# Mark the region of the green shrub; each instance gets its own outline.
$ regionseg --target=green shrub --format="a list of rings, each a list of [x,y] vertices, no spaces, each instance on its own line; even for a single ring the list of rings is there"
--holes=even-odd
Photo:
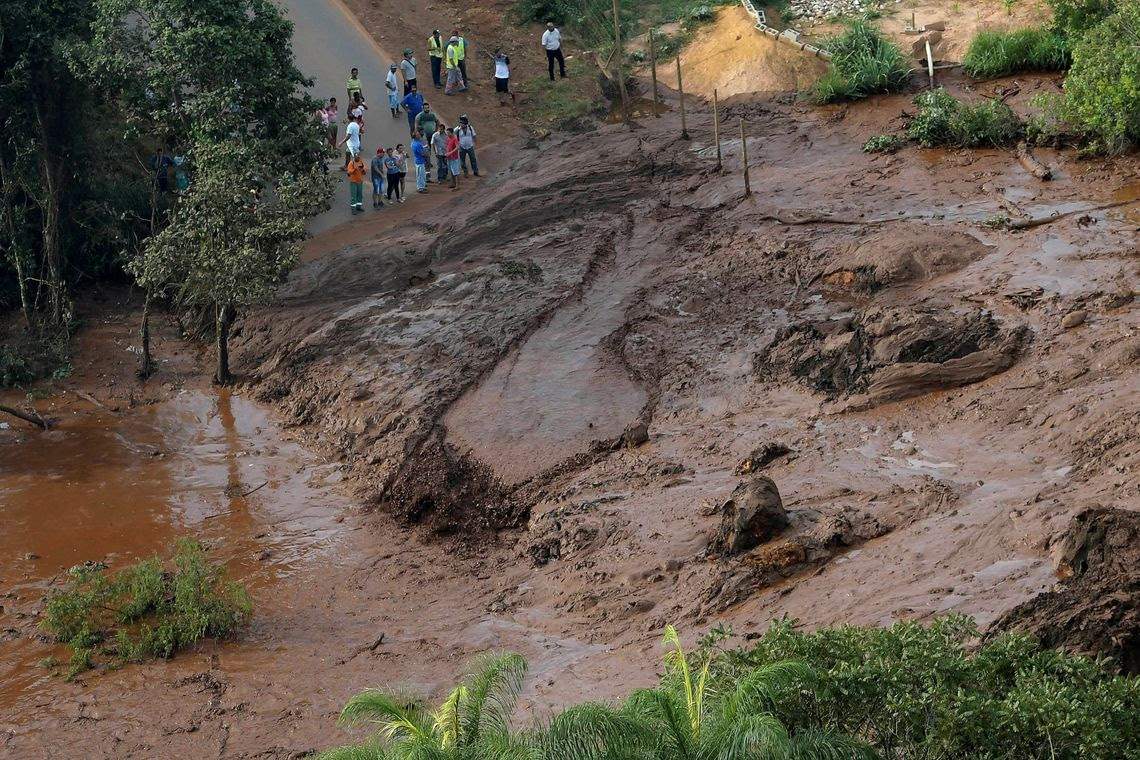
[[[1073,64],[1065,83],[1064,116],[1090,143],[1095,150],[1111,153],[1120,152],[1140,142],[1140,0],[1124,0],[1116,13],[1081,37],[1073,49]]]
[[[814,95],[817,102],[826,103],[863,98],[872,94],[899,91],[907,84],[909,77],[909,65],[901,50],[867,22],[860,20],[851,23],[844,33],[823,43],[823,47],[831,52],[832,56],[828,72],[815,84]]]
[[[231,635],[248,621],[252,609],[246,589],[226,579],[224,568],[209,562],[201,544],[191,540],[179,540],[170,570],[156,557],[135,563],[111,574],[100,563],[72,567],[66,588],[49,593],[40,627],[58,642],[67,644],[73,650],[68,678],[95,665],[94,654],[99,653],[115,663],[158,657],[166,658],[204,638],[223,638]]]
[[[907,135],[924,147],[997,147],[1007,145],[1017,140],[1024,132],[1022,123],[1008,106],[998,100],[986,100],[974,105],[961,103],[943,88],[939,88],[919,94],[914,101],[919,110],[908,126]]]
[[[1030,99],[1030,106],[1037,110],[1027,118],[1025,125],[1025,137],[1030,144],[1043,146],[1060,147],[1071,139],[1073,130],[1064,117],[1064,97],[1053,93],[1041,93]]]
[[[885,134],[880,134],[870,138],[863,144],[863,151],[870,153],[894,153],[903,147],[907,142],[905,138],[897,135]]]
[[[1098,24],[1114,12],[1117,5],[1117,0],[1048,0],[1053,16],[1051,27],[1055,31],[1072,39],[1077,38],[1085,32]]]
[[[964,69],[971,76],[979,78],[994,78],[1024,71],[1040,71],[1063,70],[1071,64],[1071,55],[1068,44],[1061,35],[1044,29],[1031,28],[1006,32],[998,31],[982,32],[972,40],[963,62]]]

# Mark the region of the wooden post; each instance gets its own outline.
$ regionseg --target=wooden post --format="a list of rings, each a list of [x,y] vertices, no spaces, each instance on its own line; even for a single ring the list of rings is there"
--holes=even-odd
[[[740,120],[740,135],[742,146],[743,167],[745,188],[745,195],[749,197],[751,193],[750,184],[750,178],[748,160],[747,145],[745,133],[745,120],[742,116]]]
[[[719,172],[722,168],[722,154],[719,130],[718,101],[718,91],[714,87],[713,100],[714,132],[714,138],[716,145],[716,170]]]
[[[619,0],[613,0],[612,4],[614,20],[616,68],[622,107],[623,121],[627,126],[630,122],[630,114],[628,98],[624,79],[623,52],[620,30],[620,23]]]
[[[680,108],[681,125],[682,129],[681,138],[686,140],[690,139],[687,127],[682,78],[682,69],[679,55],[676,60],[678,85]]]
[[[925,50],[927,58],[928,70],[931,90],[935,85],[935,78],[934,65],[931,46],[928,38],[925,42]]]
[[[654,33],[652,27],[649,31],[649,50],[651,62],[652,90],[654,118],[660,118],[659,107],[659,96],[657,82],[657,75]]]

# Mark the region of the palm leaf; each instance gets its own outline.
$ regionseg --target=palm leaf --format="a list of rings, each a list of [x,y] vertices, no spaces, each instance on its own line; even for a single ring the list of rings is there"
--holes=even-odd
[[[788,745],[784,753],[778,756],[780,760],[875,760],[879,756],[871,746],[851,736],[835,734],[820,730],[811,729],[797,732]]]
[[[683,758],[691,756],[695,740],[692,734],[692,727],[685,708],[679,704],[671,693],[658,689],[642,689],[634,692],[627,702],[623,712],[649,724],[657,731],[657,746],[667,751],[662,753],[663,756],[679,756]]]
[[[637,758],[648,758],[657,741],[656,730],[632,711],[616,711],[605,705],[594,703],[584,703],[570,708],[557,715],[539,735],[537,743],[542,757],[551,760],[633,760]]]
[[[374,743],[360,745],[349,745],[327,750],[315,756],[314,760],[385,760],[388,756],[383,747]]]
[[[441,747],[450,748],[457,745],[460,731],[460,719],[461,705],[466,695],[466,688],[461,685],[454,689],[434,713],[434,727],[436,735],[440,738]]]
[[[347,702],[340,715],[340,722],[348,724],[373,723],[378,725],[380,735],[398,741],[410,738],[431,738],[431,731],[427,716],[420,700],[399,695],[395,693],[373,688],[355,695]]]
[[[459,716],[461,731],[459,746],[474,744],[483,732],[506,733],[527,671],[527,662],[522,656],[512,653],[486,653],[474,659],[471,665],[471,673],[464,679],[463,686],[465,693]]]

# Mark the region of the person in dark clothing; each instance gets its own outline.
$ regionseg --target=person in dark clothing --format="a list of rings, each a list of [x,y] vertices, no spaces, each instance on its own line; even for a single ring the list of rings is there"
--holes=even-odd
[[[372,207],[375,209],[384,207],[383,199],[386,173],[385,160],[385,151],[382,147],[377,149],[376,154],[372,159],[370,165],[370,177],[372,185]]]
[[[151,167],[155,172],[155,182],[159,191],[163,193],[169,192],[169,174],[170,168],[173,164],[173,160],[166,154],[164,149],[160,147],[156,151],[155,155],[151,158]]]
[[[554,72],[554,65],[557,60],[561,79],[566,77],[565,63],[561,45],[561,32],[552,22],[547,24],[547,28],[541,39],[541,43],[547,54],[549,77],[551,81],[555,81]]]

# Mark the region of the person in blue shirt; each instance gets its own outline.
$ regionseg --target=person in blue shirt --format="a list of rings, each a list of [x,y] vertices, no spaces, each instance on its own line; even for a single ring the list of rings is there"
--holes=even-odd
[[[419,94],[416,85],[412,84],[410,88],[410,92],[404,97],[401,103],[407,115],[411,135],[414,136],[416,132],[416,118],[423,109],[424,105],[424,101],[423,96]]]
[[[427,175],[430,159],[429,146],[424,140],[422,134],[416,131],[411,142],[411,148],[415,164],[417,193],[426,193]]]

